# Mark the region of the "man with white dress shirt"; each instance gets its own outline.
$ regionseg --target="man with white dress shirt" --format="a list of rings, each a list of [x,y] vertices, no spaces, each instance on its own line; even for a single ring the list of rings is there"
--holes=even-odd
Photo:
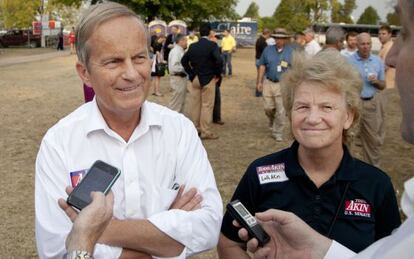
[[[169,54],[168,59],[168,64],[170,76],[170,86],[173,91],[173,93],[168,106],[171,109],[178,112],[183,113],[187,89],[187,75],[181,63],[181,60],[184,54],[184,51],[187,47],[187,40],[186,36],[182,34],[176,35],[176,40],[175,45]]]
[[[305,42],[305,48],[304,46],[305,51],[308,55],[313,56],[315,55],[322,49],[318,42],[313,38],[315,38],[315,34],[313,30],[311,29],[306,29],[303,33],[305,34],[305,38],[304,36]]]
[[[364,259],[368,258],[383,259],[391,258],[406,259],[413,258],[414,236],[414,177],[404,183],[405,190],[401,202],[401,207],[407,218],[404,223],[389,236],[379,240],[358,254],[316,232],[294,214],[278,210],[270,210],[256,215],[267,232],[271,237],[271,241],[263,247],[259,247],[256,239],[249,240],[247,244],[248,250],[253,253],[255,259],[291,258],[334,259]],[[414,37],[408,36],[414,34],[414,0],[399,0],[396,9],[402,25],[402,34],[396,41],[387,56],[386,61],[388,66],[396,68],[396,85],[400,94],[400,103],[402,112],[401,135],[409,143],[414,144],[414,89],[413,85],[414,75]],[[244,240],[248,240],[246,229],[241,229],[238,235]]]
[[[139,258],[166,257],[183,258],[210,249],[217,244],[222,216],[222,202],[215,182],[214,175],[205,150],[191,121],[182,115],[157,104],[146,101],[150,85],[151,62],[148,52],[148,33],[143,23],[134,13],[124,6],[113,2],[107,2],[91,6],[80,19],[76,31],[76,44],[78,59],[76,69],[83,82],[93,88],[96,94],[94,100],[81,106],[49,129],[42,141],[36,161],[35,190],[35,231],[39,258],[61,258],[66,253],[65,242],[76,216],[75,211],[60,199],[68,197],[65,190],[97,160],[102,160],[120,169],[122,174],[112,188],[114,197],[113,218],[100,237],[92,255],[85,251],[79,251],[84,255],[100,258]]]

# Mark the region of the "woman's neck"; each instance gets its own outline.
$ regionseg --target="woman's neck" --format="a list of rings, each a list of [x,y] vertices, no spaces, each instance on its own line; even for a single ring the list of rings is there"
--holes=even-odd
[[[299,163],[305,171],[305,172],[318,188],[321,186],[333,176],[335,172],[338,168],[341,162],[344,153],[342,145],[336,145],[330,148],[326,149],[314,150],[310,150],[305,148],[300,145],[298,151],[298,157]]]

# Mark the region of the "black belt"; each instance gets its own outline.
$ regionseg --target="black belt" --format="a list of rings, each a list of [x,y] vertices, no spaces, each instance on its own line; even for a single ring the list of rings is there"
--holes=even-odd
[[[272,82],[277,83],[279,82],[279,80],[275,79],[277,80],[273,80],[269,78],[266,79]]]
[[[178,72],[180,73],[176,73],[170,74],[173,76],[186,77],[187,75],[187,74],[183,72]]]
[[[365,101],[369,101],[373,99],[375,97],[371,96],[373,97],[361,97],[361,100]]]

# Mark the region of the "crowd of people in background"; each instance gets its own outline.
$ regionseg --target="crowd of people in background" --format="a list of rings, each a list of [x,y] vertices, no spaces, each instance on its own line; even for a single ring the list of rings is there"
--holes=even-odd
[[[193,30],[186,35],[182,34],[178,26],[172,26],[171,31],[166,38],[163,33],[154,33],[151,37],[151,54],[153,58],[152,74],[152,78],[154,89],[153,95],[160,97],[164,95],[160,91],[160,78],[167,75],[170,77],[170,88],[173,92],[168,107],[178,112],[188,115],[194,123],[202,139],[217,139],[218,135],[212,132],[210,126],[211,122],[221,125],[225,124],[221,117],[221,95],[220,88],[223,77],[231,77],[233,72],[232,65],[232,55],[236,50],[237,42],[228,30],[224,30],[221,36],[217,35],[215,30],[211,29],[210,26],[202,26],[199,30],[199,36],[196,35],[197,32]],[[189,105],[187,113],[185,110],[185,105],[187,101]],[[191,81],[191,86],[188,87],[187,81]]]

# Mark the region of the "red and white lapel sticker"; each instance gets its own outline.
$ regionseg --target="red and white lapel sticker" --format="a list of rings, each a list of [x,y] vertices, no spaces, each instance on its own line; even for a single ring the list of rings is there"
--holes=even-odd
[[[87,169],[82,169],[84,170],[73,171],[75,172],[70,172],[71,183],[73,188],[76,187],[87,173]]]
[[[352,200],[347,200],[345,201],[345,205],[344,214],[347,215],[356,216],[360,216],[370,218],[371,216],[371,205],[366,202],[365,200],[361,199],[356,199]]]
[[[282,182],[287,181],[289,180],[285,173],[285,167],[284,163],[278,163],[280,164],[269,165],[256,167],[256,169],[258,176],[260,184],[264,184],[276,182]]]

